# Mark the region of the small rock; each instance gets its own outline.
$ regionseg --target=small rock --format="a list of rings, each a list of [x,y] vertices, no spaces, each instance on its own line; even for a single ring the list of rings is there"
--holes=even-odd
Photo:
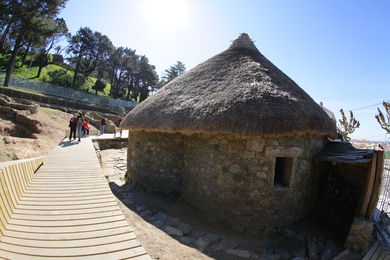
[[[129,205],[133,204],[134,203],[134,199],[130,197],[125,197],[122,201],[124,204]]]
[[[282,228],[280,231],[281,234],[287,238],[295,238],[296,235],[295,232],[287,228]]]
[[[183,234],[186,235],[190,233],[191,233],[191,226],[188,224],[182,223],[178,225],[177,228],[182,231]]]
[[[151,216],[151,212],[147,210],[141,212],[140,211],[139,216],[144,217],[150,218],[149,217]]]
[[[178,218],[168,217],[166,221],[166,225],[177,227],[179,226],[180,222],[180,220]]]
[[[204,235],[206,233],[203,231],[196,230],[192,232],[192,235],[194,238],[198,238]]]
[[[192,244],[194,241],[194,239],[190,237],[186,236],[182,237],[179,237],[178,240],[183,243],[187,245],[192,245]]]
[[[151,217],[152,220],[156,221],[160,220],[159,221],[165,222],[165,221],[167,218],[167,214],[164,213],[160,211],[158,212]]]
[[[318,249],[316,244],[313,240],[309,239],[307,243],[307,249],[309,260],[315,260],[319,259],[318,253]]]
[[[210,242],[205,240],[201,237],[200,237],[195,241],[194,246],[202,252],[207,248],[208,245],[209,247]]]
[[[334,243],[332,241],[328,240],[325,247],[324,251],[321,257],[321,260],[328,260],[333,258],[338,252],[338,250]]]
[[[152,221],[152,224],[158,228],[162,227],[164,224],[165,223],[161,220],[154,220],[156,221]]]
[[[229,254],[244,258],[258,258],[258,255],[254,253],[244,250],[238,249],[237,249],[230,249],[226,251],[224,251],[228,254]]]
[[[170,226],[166,226],[164,229],[164,230],[168,235],[182,237],[180,236],[184,236],[183,235],[182,231],[179,230],[174,227]]]
[[[213,244],[219,242],[221,239],[221,237],[215,234],[211,233],[207,233],[204,237],[203,235],[203,239],[207,241],[211,244]]]
[[[237,173],[241,172],[241,168],[238,164],[234,164],[229,168],[229,172],[233,173]]]
[[[141,211],[145,210],[147,208],[143,205],[136,205],[136,211],[140,212]]]
[[[307,260],[303,257],[295,257],[290,260]]]
[[[5,144],[9,144],[11,141],[9,137],[4,137],[3,140]]]

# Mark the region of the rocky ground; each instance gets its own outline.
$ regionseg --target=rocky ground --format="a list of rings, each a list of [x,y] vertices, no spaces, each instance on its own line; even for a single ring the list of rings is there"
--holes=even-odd
[[[361,259],[360,254],[343,249],[341,245],[326,226],[319,224],[315,218],[309,218],[288,228],[270,229],[268,233],[257,237],[234,232],[214,222],[176,196],[158,193],[150,193],[139,187],[131,187],[125,184],[126,160],[127,149],[122,149],[111,149],[100,151],[102,165],[111,188],[118,199],[127,219],[133,226],[139,240],[154,259],[170,260],[175,259],[218,259],[225,260],[242,259],[287,260],[318,259],[325,260],[329,259],[346,260]]]
[[[11,120],[0,118],[0,161],[4,161],[34,157],[44,155],[46,154],[52,149],[64,138],[65,130],[67,129],[70,116],[70,114],[60,111],[47,108],[39,108],[38,112],[29,116],[30,118],[39,122],[40,123],[39,127],[40,131],[39,133],[34,133],[33,136],[27,137],[23,136],[14,130],[16,124]]]

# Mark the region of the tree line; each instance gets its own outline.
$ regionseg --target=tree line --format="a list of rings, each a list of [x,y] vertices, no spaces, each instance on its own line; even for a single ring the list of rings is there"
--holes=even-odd
[[[109,82],[111,86],[109,95],[115,98],[137,101],[144,101],[154,90],[163,86],[185,71],[185,65],[179,61],[164,71],[163,76],[160,80],[155,68],[146,56],[137,54],[136,50],[126,47],[115,47],[108,36],[87,27],[82,27],[72,36],[68,31],[66,21],[58,16],[61,9],[65,7],[67,0],[0,0],[0,53],[10,54],[3,86],[9,86],[10,80],[17,58],[21,56],[21,67],[25,64],[26,58],[31,51],[36,53],[34,62],[38,65],[38,71],[36,77],[40,77],[43,68],[55,60],[58,64],[63,62],[62,51],[67,55],[67,64],[61,64],[66,67],[49,73],[53,83],[77,89],[81,88],[88,77],[93,76],[97,78],[95,85],[92,87],[96,92],[104,90]],[[58,44],[65,37],[68,45],[63,48]],[[68,75],[67,70],[74,71],[73,76]],[[56,51],[53,56],[48,53]]]

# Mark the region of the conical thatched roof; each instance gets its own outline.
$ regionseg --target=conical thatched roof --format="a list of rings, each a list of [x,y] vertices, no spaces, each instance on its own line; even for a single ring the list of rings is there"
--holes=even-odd
[[[282,72],[259,52],[247,34],[243,34],[235,40],[227,50],[200,64],[191,70],[178,77],[137,106],[126,116],[121,125],[122,129],[168,132],[179,132],[186,134],[201,132],[220,132],[237,134],[245,136],[269,136],[313,134],[318,135],[334,135],[336,131],[335,125],[321,107],[292,80]]]

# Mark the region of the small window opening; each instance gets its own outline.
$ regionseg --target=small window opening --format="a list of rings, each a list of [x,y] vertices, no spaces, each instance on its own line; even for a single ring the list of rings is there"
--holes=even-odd
[[[290,186],[290,183],[292,174],[293,158],[287,157],[276,157],[275,167],[274,188],[285,188]]]

